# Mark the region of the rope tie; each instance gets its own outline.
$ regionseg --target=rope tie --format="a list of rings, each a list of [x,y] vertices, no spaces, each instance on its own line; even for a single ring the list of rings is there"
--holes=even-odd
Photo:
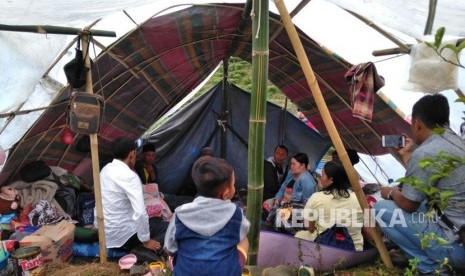
[[[269,55],[269,51],[268,50],[266,51],[252,51],[252,56],[259,55],[267,56]]]
[[[225,131],[225,127],[226,129],[225,124],[227,122],[219,119],[217,121],[218,127],[219,125],[222,129],[224,133]]]
[[[264,185],[257,186],[253,186],[249,185],[248,186],[247,185],[248,189],[253,190],[257,190],[265,188],[264,187]]]

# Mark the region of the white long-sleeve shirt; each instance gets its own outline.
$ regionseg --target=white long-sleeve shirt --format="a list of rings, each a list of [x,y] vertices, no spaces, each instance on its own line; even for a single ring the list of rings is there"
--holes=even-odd
[[[150,239],[150,234],[148,218],[145,207],[144,202],[141,182],[139,176],[124,163],[120,160],[114,159],[111,163],[107,164],[100,172],[100,177],[102,204],[105,230],[106,247],[109,248],[121,247],[130,237],[136,233],[140,241],[144,242]],[[97,226],[97,218],[95,214],[94,219],[94,226]]]

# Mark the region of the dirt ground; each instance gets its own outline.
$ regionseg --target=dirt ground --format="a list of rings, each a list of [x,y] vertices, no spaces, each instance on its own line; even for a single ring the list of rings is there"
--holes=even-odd
[[[46,266],[46,276],[97,276],[130,275],[128,270],[121,271],[116,261],[110,261],[101,265],[98,259],[73,259],[70,264],[50,265]],[[364,264],[349,269],[324,272],[316,272],[316,275],[323,276],[328,276],[332,275],[337,276],[375,276],[379,275],[383,276],[396,275],[400,275],[403,273],[398,270],[391,270],[386,269],[379,260],[378,260],[373,263]],[[251,268],[252,275],[260,275],[263,268],[255,267]]]

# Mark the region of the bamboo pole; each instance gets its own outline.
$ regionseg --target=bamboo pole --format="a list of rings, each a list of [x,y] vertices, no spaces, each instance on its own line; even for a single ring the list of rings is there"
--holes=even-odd
[[[352,11],[348,10],[345,10],[372,28],[377,31],[395,44],[399,46],[404,52],[410,52],[410,48],[398,39],[396,38],[388,32],[383,29],[370,20]]]
[[[379,50],[374,50],[372,53],[373,56],[382,56],[386,55],[403,54],[409,54],[410,52],[411,51],[400,47],[395,47],[397,48],[391,48]],[[457,47],[461,42],[465,41],[465,38],[461,38],[457,40],[456,45]],[[412,44],[406,44],[406,46],[410,49],[412,46]]]
[[[296,30],[292,22],[288,12],[282,0],[275,0],[275,3],[280,14],[284,25],[288,33],[291,42],[297,55],[303,71],[318,108],[320,114],[327,129],[333,144],[339,155],[345,170],[350,178],[351,185],[364,212],[372,220],[371,214],[363,192],[358,182],[356,173],[350,161],[330,114],[317,82],[311,66]],[[394,267],[380,235],[379,231],[374,227],[370,227],[369,229],[384,263],[386,267],[390,268]]]
[[[66,27],[57,26],[43,25],[8,25],[0,24],[0,31],[28,32],[32,33],[47,34],[53,34],[76,35],[80,35],[83,30],[78,28]],[[116,33],[114,31],[98,30],[91,30],[92,34],[97,36],[116,37]]]
[[[102,204],[101,195],[99,169],[98,140],[97,134],[90,134],[90,143],[91,151],[92,167],[94,187],[94,192],[96,208],[96,213],[98,225],[98,229],[100,257],[100,263],[106,263],[107,261],[106,242],[105,238],[104,225]],[[91,69],[90,56],[88,52],[89,48],[88,46],[90,42],[91,37],[89,32],[85,32],[82,36],[82,40],[83,56],[87,58],[85,58],[85,67],[88,68],[86,80],[85,89],[87,93],[93,94],[92,76]]]
[[[403,48],[397,47],[396,48],[392,48],[377,50],[372,51],[372,55],[375,56],[396,55],[401,54],[409,54],[411,50],[407,50]],[[407,45],[407,47],[411,47],[411,45]]]
[[[252,87],[249,129],[248,168],[248,186],[247,209],[247,217],[251,223],[250,231],[248,236],[249,240],[249,252],[248,265],[257,265],[260,232],[260,227],[262,207],[263,189],[263,167],[266,113],[266,100],[268,73],[269,51],[269,4],[268,0],[253,0],[252,17]]]
[[[432,33],[432,29],[434,22],[435,16],[436,14],[437,0],[429,0],[429,5],[427,21],[425,26],[424,35],[429,35]]]

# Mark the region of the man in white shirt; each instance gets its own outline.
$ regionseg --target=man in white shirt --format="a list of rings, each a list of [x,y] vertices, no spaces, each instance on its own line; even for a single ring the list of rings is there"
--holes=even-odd
[[[101,191],[106,243],[106,248],[121,248],[128,251],[139,245],[143,245],[146,249],[155,250],[161,249],[168,223],[159,218],[149,218],[145,208],[141,181],[139,177],[133,169],[136,161],[136,146],[133,140],[123,137],[118,137],[113,141],[112,146],[114,157],[113,161],[105,166],[100,173]],[[93,225],[97,226],[96,218]]]

